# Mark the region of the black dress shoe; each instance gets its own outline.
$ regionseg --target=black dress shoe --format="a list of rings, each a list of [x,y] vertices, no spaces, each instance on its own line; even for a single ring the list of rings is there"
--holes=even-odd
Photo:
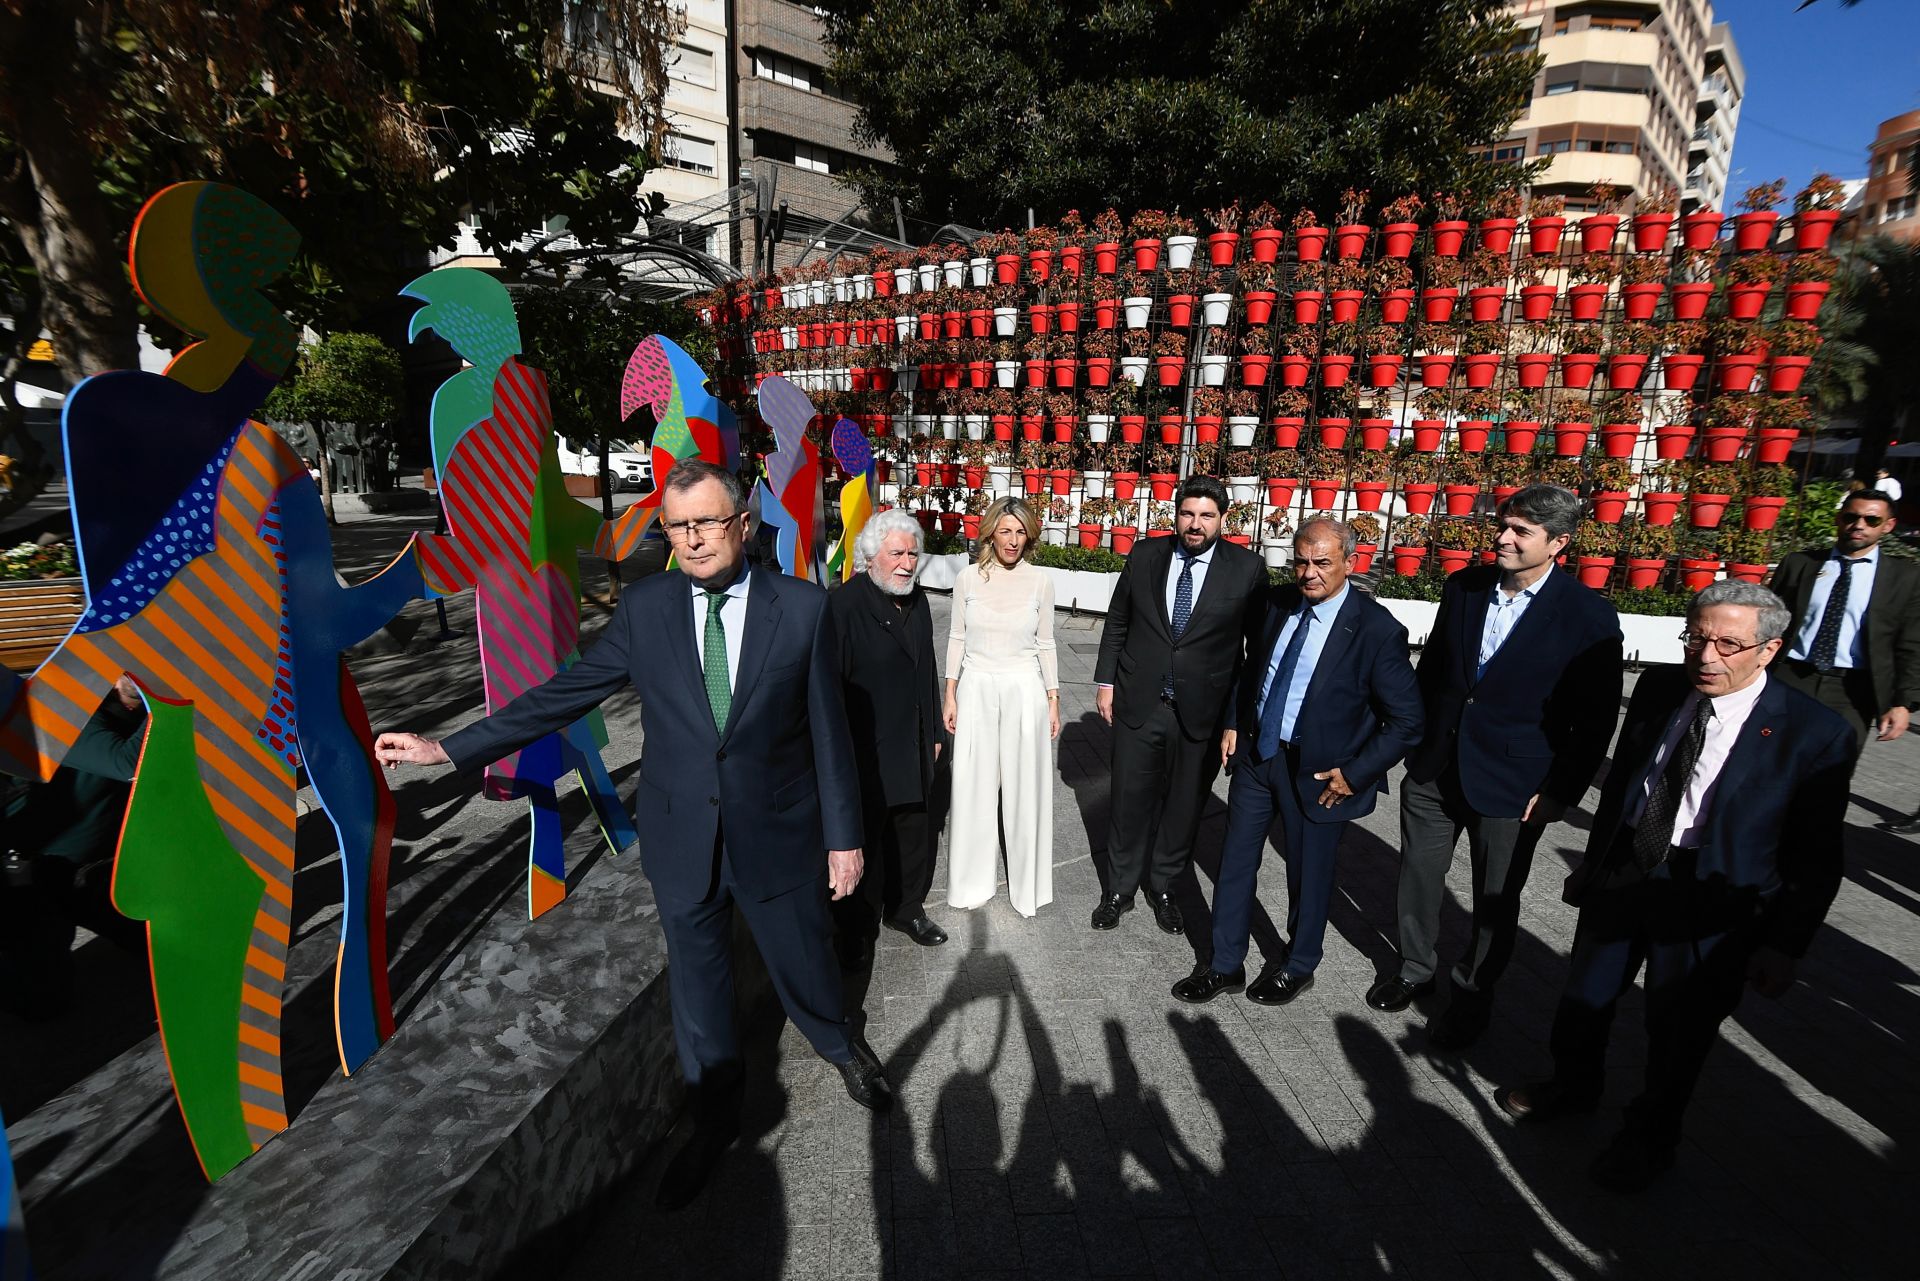
[[[1629,1132],[1622,1132],[1595,1158],[1589,1168],[1590,1180],[1602,1188],[1618,1193],[1636,1193],[1646,1190],[1660,1174],[1673,1166],[1676,1154],[1671,1146],[1660,1146]]]
[[[1108,894],[1103,896],[1099,904],[1094,910],[1091,917],[1092,928],[1098,930],[1110,930],[1116,928],[1121,915],[1132,910],[1134,905],[1132,896],[1124,896],[1117,894]]]
[[[1172,935],[1179,935],[1183,933],[1183,918],[1170,893],[1149,893],[1148,899],[1159,927],[1163,932]]]
[[[1885,820],[1875,825],[1878,829],[1889,833],[1906,836],[1913,835],[1920,835],[1920,813],[1905,818]]]
[[[1303,975],[1284,971],[1276,973],[1264,974],[1247,988],[1246,995],[1249,1000],[1265,1005],[1283,1005],[1290,1002],[1313,985],[1315,980],[1312,974]]]
[[[1436,984],[1430,979],[1420,983],[1411,983],[1396,975],[1377,981],[1368,991],[1365,998],[1367,1005],[1383,1012],[1396,1013],[1404,1010],[1415,1000],[1432,992]]]
[[[890,919],[884,923],[890,928],[905,935],[921,946],[932,947],[948,942],[948,934],[923,913],[901,921]]]
[[[687,1142],[664,1169],[655,1200],[658,1209],[670,1212],[684,1208],[697,1198],[720,1163],[726,1150],[739,1136],[738,1120],[698,1124]]]
[[[1221,993],[1236,993],[1245,989],[1245,968],[1237,969],[1230,974],[1217,973],[1204,963],[1196,966],[1190,975],[1173,985],[1170,993],[1176,998],[1187,1003],[1205,1003]]]
[[[1501,1109],[1518,1120],[1527,1123],[1546,1123],[1569,1115],[1589,1114],[1597,1110],[1599,1099],[1597,1092],[1574,1091],[1556,1081],[1550,1080],[1504,1090],[1497,1096]]]
[[[841,1076],[848,1095],[856,1103],[872,1112],[883,1113],[890,1109],[893,1099],[891,1088],[873,1051],[857,1039],[854,1044],[854,1059],[850,1062],[832,1064]]]

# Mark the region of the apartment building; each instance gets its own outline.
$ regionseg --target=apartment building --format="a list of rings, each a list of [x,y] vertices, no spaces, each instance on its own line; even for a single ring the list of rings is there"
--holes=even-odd
[[[668,234],[690,248],[731,260],[734,226],[729,218],[711,216],[725,207],[727,191],[737,182],[736,157],[730,109],[732,59],[726,0],[682,0],[686,27],[666,53],[668,88],[664,106],[667,129],[659,164],[649,172],[641,190],[660,193],[669,205],[652,234]]]
[[[1745,68],[1728,24],[1720,21],[1711,28],[1698,98],[1694,130],[1688,150],[1688,161],[1682,208],[1689,212],[1701,208],[1719,211],[1726,210],[1731,157],[1745,85]]]
[[[1708,0],[1516,0],[1508,6],[1525,36],[1545,58],[1528,107],[1505,139],[1481,152],[1494,160],[1518,162],[1544,157],[1551,162],[1534,187],[1537,193],[1564,195],[1570,212],[1589,209],[1588,190],[1605,182],[1640,196],[1663,190],[1684,191],[1714,22]],[[1732,126],[1727,122],[1727,152],[1731,150]],[[1724,48],[1733,49],[1729,32]]]
[[[1920,240],[1920,211],[1913,184],[1913,172],[1920,159],[1920,111],[1911,111],[1881,122],[1870,150],[1869,175],[1857,205],[1862,234],[1884,234],[1909,244]]]

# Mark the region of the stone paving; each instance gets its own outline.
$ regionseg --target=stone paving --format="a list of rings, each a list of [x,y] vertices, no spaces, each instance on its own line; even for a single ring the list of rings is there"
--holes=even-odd
[[[1001,898],[972,914],[946,909],[941,875],[931,909],[953,940],[928,950],[887,932],[872,971],[849,982],[900,1098],[890,1117],[869,1118],[771,1006],[755,1010],[747,1135],[699,1202],[670,1217],[651,1207],[667,1144],[587,1224],[565,1274],[572,1277],[1382,1277],[1910,1277],[1897,1217],[1915,1201],[1916,1112],[1920,871],[1914,844],[1870,827],[1920,800],[1920,744],[1872,745],[1855,781],[1845,886],[1795,990],[1777,1004],[1748,996],[1709,1063],[1677,1167],[1648,1195],[1623,1199],[1592,1187],[1584,1168],[1616,1128],[1645,1056],[1637,994],[1617,1022],[1606,1108],[1555,1127],[1515,1129],[1493,1103],[1496,1087],[1538,1077],[1575,915],[1557,900],[1561,874],[1584,842],[1585,813],[1547,833],[1526,897],[1522,938],[1489,1036],[1462,1057],[1425,1048],[1425,1010],[1381,1016],[1362,1001],[1377,970],[1390,964],[1398,821],[1393,797],[1347,833],[1327,955],[1312,991],[1280,1010],[1229,997],[1191,1008],[1167,994],[1195,960],[1192,942],[1162,934],[1142,907],[1108,935],[1088,929],[1106,841],[1108,730],[1093,711],[1092,672],[1100,621],[1060,615],[1063,728],[1055,806],[1055,902],[1024,921]],[[1443,961],[1464,939],[1465,854],[1456,860]],[[1211,883],[1204,873],[1184,891],[1189,934],[1204,940]],[[1224,820],[1224,778],[1200,836],[1201,864],[1217,856]],[[1260,882],[1263,905],[1284,920],[1284,873],[1271,851]],[[1272,922],[1258,919],[1255,948],[1278,950]]]

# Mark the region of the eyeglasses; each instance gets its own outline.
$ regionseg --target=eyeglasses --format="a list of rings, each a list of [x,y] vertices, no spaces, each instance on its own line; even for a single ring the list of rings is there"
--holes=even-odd
[[[1690,653],[1702,651],[1710,643],[1720,657],[1731,657],[1759,647],[1766,642],[1742,643],[1731,637],[1708,637],[1689,630],[1683,630],[1678,636],[1685,651]]]
[[[710,517],[693,519],[674,522],[662,521],[661,525],[670,539],[683,542],[694,533],[698,533],[703,541],[718,537],[729,525],[747,513],[741,512],[724,518]]]
[[[1864,523],[1871,528],[1879,528],[1888,518],[1884,516],[1855,512],[1841,512],[1836,517],[1837,523],[1844,525],[1856,523]]]

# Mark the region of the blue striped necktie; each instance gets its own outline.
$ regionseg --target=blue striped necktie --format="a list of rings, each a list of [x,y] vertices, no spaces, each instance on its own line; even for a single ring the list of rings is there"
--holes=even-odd
[[[1194,592],[1192,573],[1193,558],[1181,554],[1182,568],[1177,585],[1171,621],[1171,630],[1173,638],[1177,643],[1191,619]],[[1162,692],[1164,697],[1171,700],[1173,696],[1173,672],[1170,658],[1169,666],[1164,678]]]

